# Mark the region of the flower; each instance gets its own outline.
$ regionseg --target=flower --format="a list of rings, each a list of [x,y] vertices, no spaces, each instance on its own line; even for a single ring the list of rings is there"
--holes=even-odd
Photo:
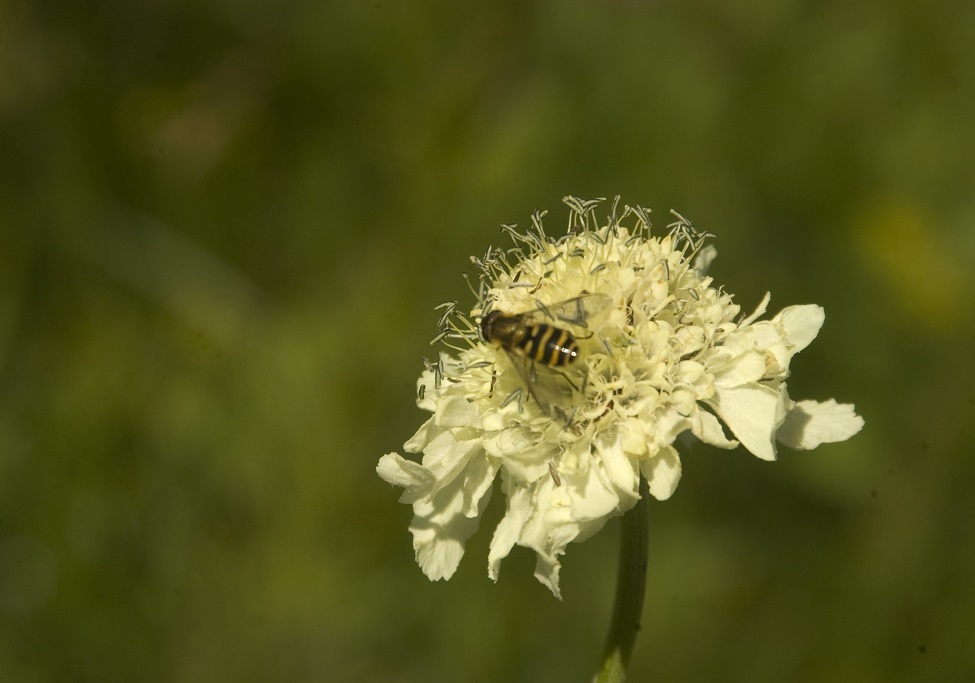
[[[721,449],[742,445],[761,459],[774,460],[778,441],[798,450],[847,439],[862,429],[863,421],[849,404],[791,400],[787,390],[790,360],[816,337],[825,317],[817,305],[790,306],[764,321],[769,294],[750,315],[739,317],[740,307],[704,273],[717,250],[680,215],[663,237],[651,236],[648,211],[627,206],[617,218],[618,197],[607,222],[599,226],[594,211],[599,202],[566,197],[570,213],[568,232],[555,239],[546,235],[538,212],[527,236],[505,226],[517,244],[513,251],[489,250],[483,258],[472,259],[481,271],[477,307],[465,315],[452,303],[443,305],[440,339],[449,346],[418,380],[418,406],[433,414],[404,446],[406,453],[422,453],[421,463],[391,452],[380,459],[376,472],[388,482],[405,489],[399,501],[413,505],[412,535],[417,562],[430,580],[449,579],[458,567],[466,540],[475,532],[499,472],[507,512],[495,530],[489,551],[488,574],[496,581],[502,560],[516,544],[537,552],[535,576],[559,598],[559,558],[569,543],[591,537],[610,519],[629,510],[639,499],[641,475],[654,499],[665,500],[674,493],[682,470],[674,441],[685,431]],[[483,340],[480,326],[492,310],[514,323],[507,338]],[[528,340],[543,340],[545,332],[562,346],[553,353],[568,354],[573,338],[579,357],[548,362]]]

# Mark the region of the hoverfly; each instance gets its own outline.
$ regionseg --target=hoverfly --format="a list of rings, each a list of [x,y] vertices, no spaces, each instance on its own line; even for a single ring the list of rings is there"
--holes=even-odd
[[[496,310],[490,311],[483,316],[480,325],[481,336],[487,342],[503,350],[511,357],[512,363],[524,381],[529,393],[546,412],[552,413],[552,403],[539,396],[539,385],[535,371],[535,366],[542,366],[557,371],[573,363],[579,356],[577,337],[573,330],[586,330],[589,318],[609,306],[612,298],[601,294],[584,294],[577,297],[551,305],[537,304],[537,310],[514,314],[509,314]]]

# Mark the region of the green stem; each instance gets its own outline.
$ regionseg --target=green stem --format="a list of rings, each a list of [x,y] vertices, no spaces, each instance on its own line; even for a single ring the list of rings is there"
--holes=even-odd
[[[639,630],[645,594],[649,544],[649,494],[645,482],[641,476],[640,487],[640,499],[632,509],[622,516],[620,527],[620,552],[615,603],[601,668],[595,679],[596,683],[618,683],[625,680],[627,668]]]

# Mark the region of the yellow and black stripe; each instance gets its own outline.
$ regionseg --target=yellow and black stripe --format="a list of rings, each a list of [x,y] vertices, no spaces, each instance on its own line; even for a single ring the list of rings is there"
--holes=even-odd
[[[563,367],[572,362],[578,355],[578,346],[575,340],[568,331],[551,325],[543,324],[526,326],[524,338],[520,342],[523,353],[529,358],[538,363],[551,367]]]
[[[504,315],[497,311],[492,311],[485,316],[481,323],[481,334],[484,339],[497,347],[552,368],[566,366],[578,358],[578,345],[570,332],[559,327],[543,323],[531,322],[526,315]]]

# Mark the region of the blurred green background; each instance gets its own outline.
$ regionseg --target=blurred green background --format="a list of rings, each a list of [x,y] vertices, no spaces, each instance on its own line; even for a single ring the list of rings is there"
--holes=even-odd
[[[650,583],[632,681],[962,681],[975,676],[975,388],[975,123],[975,2],[785,2],[555,1],[487,4],[299,1],[54,3],[5,0],[0,10],[0,675],[2,681],[585,681],[594,672],[602,646],[615,582],[617,524],[565,555],[561,604],[532,578],[533,555],[519,548],[505,563],[498,585],[486,578],[487,545],[503,504],[499,494],[453,580],[431,585],[413,562],[407,508],[373,470],[381,454],[398,449],[425,417],[414,405],[415,382],[436,330],[436,303],[471,299],[461,275],[489,243],[504,245],[499,223],[526,224],[533,209],[550,209],[550,226],[564,225],[563,195],[612,196],[653,208],[661,230],[673,208],[718,237],[713,276],[749,310],[771,289],[771,312],[795,303],[821,303],[828,317],[820,338],[793,363],[792,395],[855,402],[867,426],[854,440],[808,453],[783,452],[774,466],[739,451],[684,448],[684,479],[672,500],[652,505]]]

